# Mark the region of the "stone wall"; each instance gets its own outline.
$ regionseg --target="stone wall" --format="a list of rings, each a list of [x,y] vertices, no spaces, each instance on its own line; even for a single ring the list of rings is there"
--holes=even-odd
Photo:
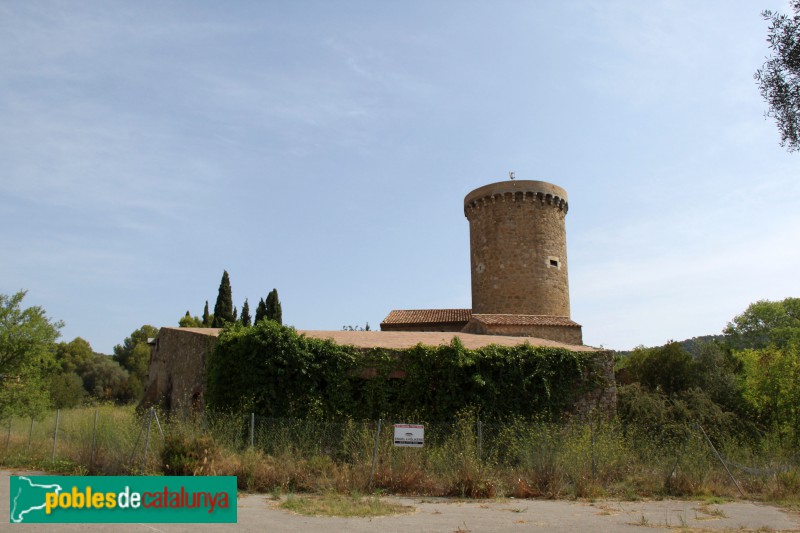
[[[467,195],[464,202],[464,211],[470,227],[471,274],[472,286],[472,312],[476,314],[508,314],[570,316],[567,261],[565,218],[568,208],[566,190],[546,182],[521,180],[500,182],[478,188]]]
[[[169,412],[195,411],[202,410],[204,406],[205,369],[208,357],[216,343],[220,328],[180,328],[162,327],[155,343],[152,347],[147,382],[143,399],[140,405],[144,407],[158,406]]]
[[[574,345],[582,345],[582,333],[581,326],[534,325],[498,324],[485,324],[478,321],[470,321],[462,331],[466,333],[471,333],[485,335],[502,335],[524,337],[533,337],[543,339],[547,339]]]
[[[594,361],[593,369],[588,378],[599,376],[602,382],[601,386],[593,387],[579,393],[574,410],[575,415],[581,418],[587,418],[595,412],[605,416],[611,417],[616,414],[617,398],[613,354],[610,350],[593,353]]]

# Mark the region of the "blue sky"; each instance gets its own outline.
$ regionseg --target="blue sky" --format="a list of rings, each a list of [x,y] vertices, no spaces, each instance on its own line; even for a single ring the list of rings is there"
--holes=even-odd
[[[518,179],[546,180],[566,188],[571,202],[567,222],[572,318],[583,325],[585,343],[621,349],[718,332],[753,300],[800,296],[800,155],[784,151],[751,75],[767,56],[762,8],[789,11],[786,1],[602,1],[529,2],[503,1],[315,2],[0,2],[0,212],[5,228],[0,234],[0,293],[28,290],[26,305],[42,305],[51,317],[64,320],[63,339],[81,336],[105,354],[140,325],[174,326],[187,309],[201,315],[205,299],[213,306],[222,270],[230,272],[235,304],[252,303],[278,287],[286,321],[300,329],[339,329],[346,324],[377,325],[392,308],[471,307],[468,227],[462,201],[470,190],[515,172]]]

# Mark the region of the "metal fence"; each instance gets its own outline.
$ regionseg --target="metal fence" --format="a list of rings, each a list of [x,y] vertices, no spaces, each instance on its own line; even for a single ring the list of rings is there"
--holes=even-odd
[[[601,416],[557,423],[529,420],[485,421],[471,415],[448,421],[388,420],[316,420],[268,418],[252,413],[245,415],[206,414],[167,420],[154,410],[137,414],[133,408],[104,406],[52,412],[41,418],[16,418],[5,421],[0,457],[6,465],[21,464],[94,474],[153,473],[163,470],[161,454],[168,439],[177,438],[190,442],[203,436],[218,449],[216,474],[248,475],[268,463],[271,482],[292,486],[302,473],[322,478],[347,477],[353,486],[439,493],[462,493],[466,495],[492,495],[492,483],[506,483],[505,493],[557,496],[564,486],[579,496],[591,487],[612,488],[626,480],[645,477],[652,487],[686,492],[714,478],[743,495],[786,471],[798,469],[798,457],[779,447],[748,447],[709,433],[700,424],[630,428]],[[399,423],[424,425],[424,446],[416,448],[395,447],[393,425]]]

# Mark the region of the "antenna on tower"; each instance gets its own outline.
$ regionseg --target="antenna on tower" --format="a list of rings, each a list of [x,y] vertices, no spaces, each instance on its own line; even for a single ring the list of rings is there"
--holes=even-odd
[[[509,179],[514,180],[515,178],[515,173],[512,171],[510,171],[509,174]]]

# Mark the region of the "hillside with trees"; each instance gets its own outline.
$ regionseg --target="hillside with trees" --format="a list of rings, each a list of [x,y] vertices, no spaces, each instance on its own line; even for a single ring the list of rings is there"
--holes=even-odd
[[[754,303],[728,323],[723,335],[692,339],[651,348],[640,347],[617,355],[618,410],[621,420],[632,425],[660,427],[691,421],[700,423],[720,434],[756,440],[761,435],[771,433],[794,446],[800,445],[800,298],[787,298],[776,302],[763,300]]]

